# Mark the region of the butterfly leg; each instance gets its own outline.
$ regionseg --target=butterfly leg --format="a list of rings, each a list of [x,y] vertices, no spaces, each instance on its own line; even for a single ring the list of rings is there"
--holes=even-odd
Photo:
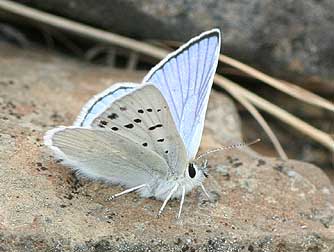
[[[114,195],[109,198],[110,201],[118,197],[123,195],[137,190],[143,187],[147,186],[147,184],[143,184],[139,185],[135,187],[130,188],[123,191]]]
[[[179,219],[181,215],[182,209],[184,203],[185,193],[185,186],[182,186],[182,194],[181,198],[179,211],[177,217],[177,219]]]
[[[170,192],[163,203],[158,213],[157,217],[160,217],[167,203],[175,192],[177,190],[178,186],[177,184]]]
[[[211,197],[210,196],[206,190],[203,184],[201,182],[201,187],[204,193],[207,197],[209,200],[210,201],[211,201]]]

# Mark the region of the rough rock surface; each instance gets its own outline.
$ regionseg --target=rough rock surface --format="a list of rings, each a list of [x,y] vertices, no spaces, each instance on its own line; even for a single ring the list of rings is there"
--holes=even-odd
[[[334,74],[332,70],[334,68],[333,51],[334,32],[332,32],[333,22],[334,2],[330,0],[315,1],[311,0],[297,1],[285,0],[281,1],[265,0],[242,1],[226,0],[194,1],[185,0],[181,1],[177,0],[167,1],[143,0],[139,2],[135,0],[110,1],[104,0],[93,1],[67,0],[19,0],[19,2],[105,29],[118,33],[137,38],[149,39],[186,40],[204,30],[214,27],[220,27],[224,33],[223,40],[224,53],[235,57],[278,77],[296,81],[302,84],[309,83],[312,89],[317,82],[317,89],[324,87],[334,93]]]
[[[42,143],[42,136],[46,130],[55,126],[71,124],[85,101],[92,95],[119,80],[140,80],[142,74],[129,73],[83,64],[43,51],[32,50],[28,52],[0,43],[0,251],[295,251],[332,251],[334,244],[333,206],[334,192],[329,180],[320,169],[310,164],[291,160],[287,161],[263,157],[248,149],[225,152],[209,157],[210,176],[205,183],[215,201],[210,204],[199,189],[186,196],[183,215],[179,221],[175,219],[179,202],[171,201],[161,219],[155,217],[161,203],[153,199],[141,199],[135,193],[112,202],[105,200],[122,188],[79,178],[52,158]],[[222,144],[241,141],[240,124],[234,107],[230,100],[218,93],[212,93],[201,151]]]

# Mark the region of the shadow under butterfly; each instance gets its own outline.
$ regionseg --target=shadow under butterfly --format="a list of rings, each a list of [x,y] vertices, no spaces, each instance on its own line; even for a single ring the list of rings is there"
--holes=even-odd
[[[212,29],[195,37],[169,55],[153,68],[144,78],[141,85],[134,83],[117,83],[94,97],[84,106],[73,126],[61,126],[48,131],[44,138],[44,142],[53,152],[55,157],[63,160],[63,164],[70,166],[81,175],[94,179],[100,179],[124,186],[126,190],[111,197],[112,199],[130,192],[136,191],[143,197],[154,197],[164,202],[157,215],[161,214],[168,201],[172,198],[180,198],[180,206],[177,218],[181,215],[185,195],[196,187],[201,187],[206,195],[209,196],[203,185],[203,181],[207,175],[207,161],[203,159],[204,155],[196,156],[201,140],[209,96],[218,62],[221,43],[220,30]]]

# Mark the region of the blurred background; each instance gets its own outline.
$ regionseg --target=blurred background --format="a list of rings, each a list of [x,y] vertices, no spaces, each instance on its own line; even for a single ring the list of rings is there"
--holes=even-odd
[[[222,30],[222,53],[259,70],[277,79],[291,82],[332,102],[334,98],[334,35],[332,31],[334,26],[334,0],[306,0],[302,1],[284,0],[245,0],[241,1],[225,0],[192,1],[188,0],[175,1],[147,0],[138,1],[132,0],[19,0],[14,2],[106,31],[168,49],[176,48],[180,43],[205,30],[216,27]],[[39,47],[93,64],[134,71],[148,71],[158,60],[146,54],[135,54],[129,49],[107,43],[95,38],[83,36],[70,30],[66,25],[61,28],[48,25],[42,20],[34,19],[9,10],[2,5],[10,2],[0,0],[0,43],[8,43],[27,50]],[[334,115],[333,111],[308,104],[274,88],[230,65],[221,63],[218,72],[241,86],[273,103],[332,137],[334,133]],[[326,147],[315,141],[309,136],[293,128],[269,114],[261,113],[279,139],[289,158],[310,162],[319,166],[334,180],[334,162],[333,149]],[[246,139],[262,138],[262,143],[253,146],[258,152],[271,156],[277,155],[268,138],[257,122],[243,106],[236,102],[242,121],[243,132]]]

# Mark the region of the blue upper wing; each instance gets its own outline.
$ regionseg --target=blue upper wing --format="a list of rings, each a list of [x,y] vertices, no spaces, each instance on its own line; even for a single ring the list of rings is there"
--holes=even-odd
[[[108,109],[115,100],[133,91],[139,85],[134,83],[117,83],[100,93],[96,95],[85,104],[75,122],[74,121],[74,126],[83,127],[90,127],[93,120],[107,109]]]
[[[200,143],[202,135],[209,96],[213,81],[213,79],[217,66],[221,43],[220,31],[217,28],[203,33],[187,42],[177,50],[170,54],[151,70],[143,79],[143,83],[151,83],[159,89],[165,98],[168,104],[178,130],[186,147],[188,159],[192,159],[196,156]]]

